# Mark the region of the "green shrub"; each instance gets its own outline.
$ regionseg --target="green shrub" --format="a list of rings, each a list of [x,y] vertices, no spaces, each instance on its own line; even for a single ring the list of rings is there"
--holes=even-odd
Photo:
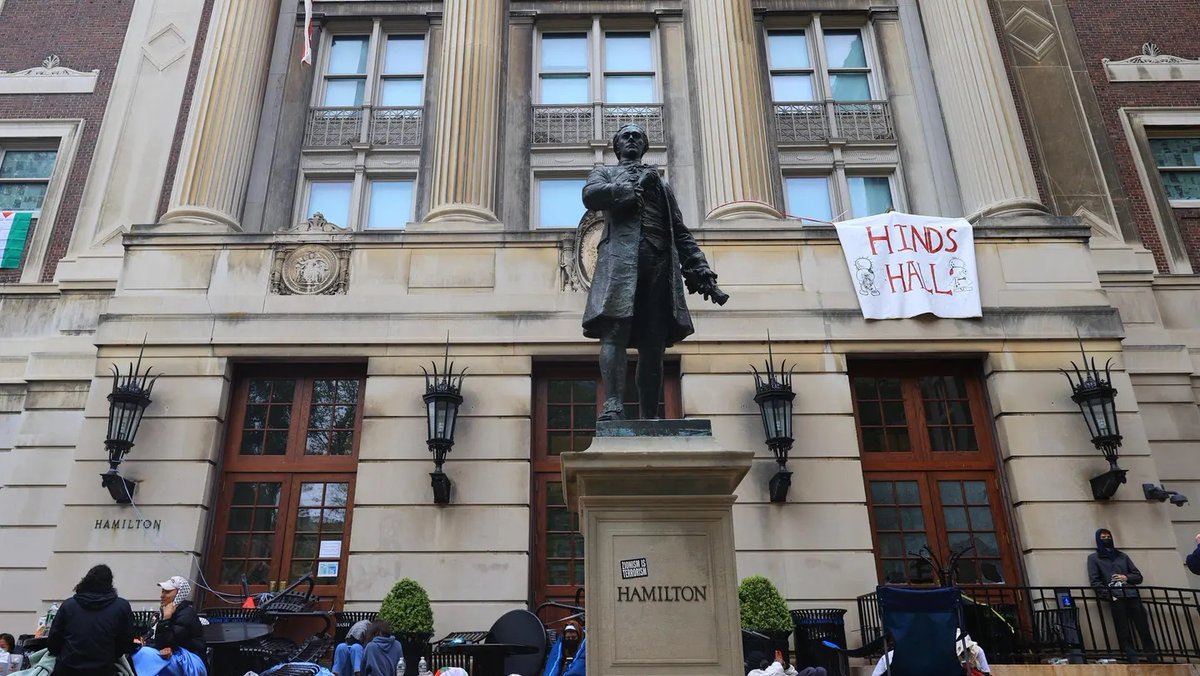
[[[433,633],[433,615],[428,594],[420,584],[409,578],[404,578],[396,583],[381,603],[379,618],[389,624],[396,635]]]
[[[750,576],[741,581],[738,590],[741,626],[746,629],[764,631],[792,631],[793,624],[784,598],[770,580],[763,576]]]

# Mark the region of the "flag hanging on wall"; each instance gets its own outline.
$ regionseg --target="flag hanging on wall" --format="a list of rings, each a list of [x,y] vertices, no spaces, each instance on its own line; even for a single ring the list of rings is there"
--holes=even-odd
[[[308,65],[312,65],[312,38],[313,28],[312,21],[313,9],[312,0],[304,0],[304,39],[303,54],[301,62]]]
[[[32,212],[0,211],[0,241],[3,245],[3,249],[0,255],[0,268],[19,268],[21,260],[32,219]]]

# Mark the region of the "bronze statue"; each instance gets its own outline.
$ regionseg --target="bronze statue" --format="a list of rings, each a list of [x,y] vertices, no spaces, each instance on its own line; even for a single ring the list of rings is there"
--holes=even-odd
[[[641,419],[657,418],[662,386],[664,349],[695,332],[686,304],[684,288],[722,306],[728,298],[716,285],[717,274],[712,270],[682,218],[673,190],[661,178],[656,167],[640,162],[650,143],[642,127],[632,124],[621,127],[611,141],[620,164],[594,168],[581,193],[587,209],[604,212],[606,232],[598,248],[598,257],[582,322],[585,337],[600,339],[600,371],[606,397],[599,420],[622,420],[628,347],[636,348],[639,355],[636,374]]]

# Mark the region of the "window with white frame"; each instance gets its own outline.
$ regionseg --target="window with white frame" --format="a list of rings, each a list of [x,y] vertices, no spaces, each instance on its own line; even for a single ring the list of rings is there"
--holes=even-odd
[[[301,163],[300,183],[296,201],[296,218],[302,220],[320,212],[328,222],[353,230],[401,229],[416,218],[415,177],[419,174],[428,51],[425,30],[409,20],[393,22],[377,17],[368,26],[359,21],[349,31],[330,25],[320,40],[317,72]]]
[[[586,181],[584,177],[546,176],[535,179],[535,198],[534,202],[537,206],[537,215],[536,228],[576,228],[586,211],[582,202],[582,191]]]
[[[58,152],[58,139],[50,141],[32,141],[5,143],[0,139],[0,211],[23,211],[40,212],[48,191]]]
[[[590,141],[608,139],[621,125],[636,122],[645,128],[652,144],[662,144],[664,140],[661,97],[659,90],[655,33],[648,28],[640,30],[623,25],[619,28],[605,26],[602,19],[595,18],[591,24],[568,28],[547,28],[536,34],[535,65],[536,75],[532,131],[532,144],[586,144]]]
[[[403,229],[414,217],[414,182],[411,178],[393,177],[368,177],[363,180],[361,189],[356,189],[355,178],[313,178],[306,183],[304,206],[305,218],[319,213],[329,222],[353,229]]]
[[[1155,163],[1160,182],[1168,200],[1173,207],[1200,207],[1200,128],[1195,129],[1169,130],[1155,132],[1148,140],[1150,151]]]
[[[305,135],[305,148],[343,147],[364,142],[374,147],[419,147],[421,140],[427,47],[424,33],[391,32],[378,28],[370,33],[331,33],[323,38],[321,68]]]
[[[808,222],[835,221],[881,213],[903,201],[898,192],[899,156],[894,128],[874,47],[874,29],[867,17],[815,15],[802,21],[791,17],[767,17],[764,38],[777,144],[782,147],[804,146],[800,152],[779,152],[787,212]]]

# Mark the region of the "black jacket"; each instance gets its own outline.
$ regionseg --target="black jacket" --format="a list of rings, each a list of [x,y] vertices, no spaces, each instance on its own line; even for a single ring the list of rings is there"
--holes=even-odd
[[[129,603],[111,591],[106,593],[78,593],[64,602],[55,617],[49,632],[47,646],[50,654],[57,657],[55,674],[114,674],[114,664],[119,656],[135,653],[133,614]]]
[[[1098,529],[1096,533],[1097,551],[1089,555],[1087,562],[1090,585],[1097,590],[1099,597],[1103,599],[1134,598],[1140,596],[1135,586],[1143,583],[1143,576],[1127,554],[1114,547],[1106,549],[1101,546],[1099,536],[1102,529]],[[1122,586],[1113,586],[1109,583],[1114,574],[1126,575],[1128,579]]]
[[[156,626],[154,636],[154,647],[159,649],[168,648],[183,648],[205,660],[206,644],[203,633],[203,628],[198,615],[191,602],[186,600],[179,602],[173,615],[170,619],[160,620]]]

